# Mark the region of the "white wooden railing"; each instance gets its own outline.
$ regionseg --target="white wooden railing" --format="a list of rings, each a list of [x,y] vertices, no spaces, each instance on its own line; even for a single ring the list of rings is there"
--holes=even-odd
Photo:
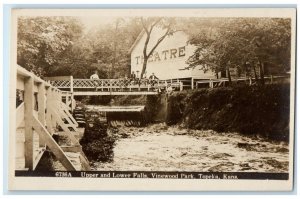
[[[199,80],[195,81],[196,83],[196,88],[203,87],[216,88],[214,87],[227,86],[225,85],[229,82],[228,78],[220,78],[222,79],[217,79]],[[279,83],[283,81],[289,81],[290,77],[291,76],[284,75],[286,76],[275,76],[271,75],[269,76],[265,76],[264,79],[266,84],[270,84]],[[235,82],[243,82],[250,85],[258,84],[254,78],[247,77],[249,78],[243,77],[239,77],[241,78],[234,78],[230,81]],[[257,80],[260,81],[260,79]]]
[[[52,135],[58,132],[57,128],[59,125],[72,142],[72,146],[79,146],[78,140],[73,134],[70,129],[76,130],[78,124],[70,113],[71,106],[75,104],[71,92],[63,92],[20,66],[17,66],[17,97],[18,101],[16,109],[16,170],[21,170],[26,169],[31,170],[35,169],[47,146],[67,170],[71,171],[76,169],[63,150],[53,138]],[[61,102],[63,97],[64,97],[66,103]]]
[[[101,92],[110,92],[112,91],[116,93],[121,92],[127,93],[132,92],[142,92],[146,93],[161,90],[167,90],[170,86],[174,90],[182,90],[182,83],[178,80],[179,81],[161,80],[153,80],[143,79],[139,80],[139,79],[135,80],[125,79],[75,79],[71,76],[63,76],[59,77],[47,77],[46,80],[52,85],[60,89],[69,90],[75,95],[79,93],[83,93],[84,91],[88,92],[91,89],[93,89],[101,94]]]

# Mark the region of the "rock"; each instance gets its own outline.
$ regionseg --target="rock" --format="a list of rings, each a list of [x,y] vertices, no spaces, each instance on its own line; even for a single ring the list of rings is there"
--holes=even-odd
[[[275,151],[278,152],[284,153],[289,152],[289,149],[285,148],[278,147],[278,149],[277,147]]]
[[[130,136],[128,134],[124,133],[122,133],[121,136],[123,138],[128,138]]]
[[[208,150],[208,146],[202,146],[201,149],[204,150]]]
[[[181,154],[181,157],[187,155],[187,152],[185,152]]]
[[[246,143],[239,143],[236,145],[240,148],[243,148],[247,150],[248,151],[253,151],[257,149],[255,147],[259,145],[258,143],[254,144]]]
[[[159,129],[161,130],[168,130],[168,126],[164,126]]]
[[[214,159],[218,159],[226,157],[233,157],[233,155],[226,153],[218,153],[216,154],[215,154],[211,157]]]
[[[250,167],[249,164],[250,163],[241,163],[240,166],[243,167]]]
[[[181,132],[178,132],[177,135],[187,135],[187,132],[183,132],[185,131]]]

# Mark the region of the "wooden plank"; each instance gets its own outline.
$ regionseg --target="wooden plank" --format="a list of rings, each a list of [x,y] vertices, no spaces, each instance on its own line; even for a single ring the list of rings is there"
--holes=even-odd
[[[53,109],[50,109],[57,123],[60,125],[64,132],[66,132],[71,141],[74,145],[78,145],[79,143],[79,142],[75,137],[73,134],[64,123],[60,115],[52,108]]]
[[[56,109],[58,107],[56,103],[56,96],[57,98],[56,93],[57,91],[55,89],[51,89],[51,96],[50,105],[51,103],[50,110],[51,110],[55,108]],[[57,125],[57,121],[54,114],[53,113],[52,111],[51,114],[51,120],[52,126],[55,132]]]
[[[88,105],[86,106],[88,110],[88,111],[92,111],[94,110],[102,112],[140,112],[144,110],[145,106],[96,106]]]
[[[76,145],[74,146],[60,146],[64,152],[79,152],[83,149],[81,149],[81,145]]]
[[[17,107],[16,114],[16,128],[17,128],[21,125],[24,120],[24,108],[25,110],[24,106],[24,102],[23,102]]]
[[[62,102],[61,103],[62,109],[70,119],[71,120],[73,124],[75,124],[76,127],[78,127],[78,123],[77,122],[74,118],[70,113],[68,109],[67,105]]]
[[[90,171],[91,170],[88,159],[87,158],[83,152],[81,150],[80,155],[80,161],[82,165],[83,169],[83,170],[88,171]]]
[[[47,129],[50,133],[52,135],[54,134],[54,130],[52,124],[52,118],[50,109],[52,105],[52,101],[51,103],[52,97],[52,90],[49,86],[49,88],[46,88],[47,99],[46,100],[46,111],[47,109],[46,116],[46,127]]]
[[[38,93],[38,84],[34,83],[34,93]]]
[[[75,167],[67,157],[64,152],[52,137],[50,134],[37,118],[34,117],[33,122],[33,127],[38,133],[40,137],[44,137],[45,142],[49,148],[53,153],[56,157],[68,171],[76,171]]]
[[[157,92],[152,92],[154,91],[149,92],[145,91],[146,92],[142,91],[139,91],[141,92],[137,91],[121,92],[108,92],[104,91],[106,92],[98,91],[74,91],[74,96],[87,96],[104,95],[156,95],[159,93]]]
[[[193,91],[194,87],[194,78],[192,76],[191,81],[191,88]]]
[[[73,77],[73,76],[68,77],[70,78],[70,92],[73,93],[74,84]]]
[[[68,125],[68,127],[71,127],[75,130],[77,126],[77,125],[74,124],[65,112],[64,110],[60,109],[57,110],[57,111],[62,119],[64,119],[69,123],[65,125]]]
[[[38,118],[42,125],[45,126],[46,124],[45,111],[46,107],[45,100],[45,96],[46,92],[45,87],[43,82],[38,84],[38,97],[37,95],[38,101]],[[45,144],[42,137],[39,137],[39,146],[41,147],[45,145]]]
[[[70,80],[70,76],[55,76],[53,77],[44,77],[44,79],[48,81],[48,80],[52,81],[57,80]]]
[[[32,77],[35,83],[36,82],[44,82],[47,86],[51,86],[51,85],[43,80],[39,77],[38,77],[32,73],[28,71],[24,68],[18,65],[17,66],[17,75],[19,75],[25,78],[28,77]]]
[[[37,155],[34,160],[33,167],[33,171],[35,169],[38,164],[46,149],[46,147],[41,147],[39,150],[38,154]]]
[[[34,106],[34,91],[33,93],[34,85],[34,81],[32,77],[30,77],[25,80],[24,89],[25,87],[24,96],[24,111],[25,131],[25,167],[32,171],[33,168],[33,126],[32,122]]]
[[[45,97],[46,92],[45,88],[44,83],[40,83],[38,86],[38,97],[37,95],[38,99],[38,118],[43,125],[45,125],[46,121],[45,118],[45,114],[46,104],[45,105],[46,98],[45,100],[46,96]]]
[[[17,75],[17,82],[16,89],[23,90],[24,90],[24,77],[20,75]]]

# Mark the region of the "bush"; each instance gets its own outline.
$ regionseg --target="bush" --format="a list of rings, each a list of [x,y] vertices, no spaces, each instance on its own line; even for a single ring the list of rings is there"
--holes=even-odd
[[[282,140],[288,140],[289,136],[289,106],[290,94],[289,85],[266,85],[262,87],[258,86],[243,86],[227,87],[223,88],[203,89],[187,92],[183,92],[170,96],[169,101],[168,109],[167,124],[183,123],[186,127],[196,129],[211,129],[219,132],[234,131],[246,134],[259,134],[273,139]]]
[[[88,124],[86,129],[85,130],[84,135],[80,141],[80,143],[85,154],[89,160],[90,161],[112,161],[113,157],[113,150],[115,143],[115,138],[107,134],[107,128],[106,124],[100,122],[100,120],[96,118],[93,123],[93,125],[91,128]]]

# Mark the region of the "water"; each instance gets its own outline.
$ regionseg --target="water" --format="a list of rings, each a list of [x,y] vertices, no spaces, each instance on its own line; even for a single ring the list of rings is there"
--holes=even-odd
[[[122,127],[116,135],[118,140],[114,149],[114,157],[113,162],[107,163],[95,162],[92,166],[93,170],[113,170],[132,171],[136,170],[141,171],[183,171],[214,172],[218,171],[227,172],[237,172],[241,171],[250,172],[288,172],[289,162],[289,143],[269,141],[262,138],[242,136],[236,133],[217,133],[213,131],[203,131],[182,129],[178,127],[168,127],[161,124],[155,124],[144,128],[126,127]]]

